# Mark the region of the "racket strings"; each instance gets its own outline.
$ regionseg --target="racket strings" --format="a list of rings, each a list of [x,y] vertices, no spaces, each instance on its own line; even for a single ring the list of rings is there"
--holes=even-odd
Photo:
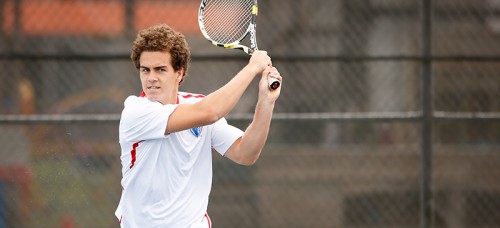
[[[207,34],[213,41],[226,44],[241,40],[247,33],[248,28],[252,20],[252,14],[253,0],[209,0],[206,5],[203,18],[203,22]]]

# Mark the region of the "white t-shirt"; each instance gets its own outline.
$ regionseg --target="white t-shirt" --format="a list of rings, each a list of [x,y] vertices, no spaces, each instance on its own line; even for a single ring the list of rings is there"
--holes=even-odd
[[[164,105],[158,102],[151,101],[144,97],[129,96],[125,101],[119,128],[119,140],[121,148],[122,178],[121,184],[123,189],[119,205],[115,213],[122,227],[137,227],[141,228],[152,227],[188,227],[193,223],[201,221],[207,211],[208,201],[212,183],[212,148],[223,156],[229,148],[244,133],[239,129],[227,124],[227,121],[223,118],[213,124],[165,135],[168,118],[179,104],[196,102],[203,99],[202,95],[179,92],[176,105]]]

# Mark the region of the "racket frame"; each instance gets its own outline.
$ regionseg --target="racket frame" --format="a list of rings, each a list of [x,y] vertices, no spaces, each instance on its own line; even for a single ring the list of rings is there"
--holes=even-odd
[[[256,50],[258,50],[256,36],[256,20],[258,13],[258,9],[257,0],[253,0],[253,3],[251,13],[251,20],[247,29],[243,36],[235,41],[231,43],[226,44],[217,42],[212,39],[208,34],[206,30],[203,22],[204,16],[204,11],[208,0],[202,0],[199,10],[198,15],[198,22],[200,30],[205,38],[211,43],[216,46],[221,47],[228,49],[237,49],[241,50],[250,55]],[[250,44],[249,46],[241,44],[242,40],[249,36]]]

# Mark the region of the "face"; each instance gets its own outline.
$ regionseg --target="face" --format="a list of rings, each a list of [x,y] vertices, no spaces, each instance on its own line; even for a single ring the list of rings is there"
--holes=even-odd
[[[143,52],[140,57],[140,78],[143,90],[148,98],[149,100],[158,101],[163,104],[173,104],[176,102],[179,83],[183,76],[183,70],[175,71],[174,70],[171,64],[171,57],[169,52]]]

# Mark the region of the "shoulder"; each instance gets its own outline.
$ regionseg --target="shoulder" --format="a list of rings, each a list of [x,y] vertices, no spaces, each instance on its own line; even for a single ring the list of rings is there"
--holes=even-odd
[[[157,105],[161,106],[162,104],[158,102],[154,101],[151,101],[145,97],[139,97],[132,95],[128,97],[127,97],[124,103],[125,108],[129,107],[140,106],[146,106],[150,105],[154,106]]]
[[[206,96],[202,94],[189,93],[185,92],[178,92],[179,102],[180,103],[195,103],[201,100]]]
[[[125,107],[132,105],[134,105],[141,102],[143,100],[148,100],[143,97],[138,97],[134,95],[130,95],[132,96],[129,96],[125,99],[124,104]]]
[[[124,103],[124,108],[122,113],[122,117],[143,117],[149,114],[153,114],[155,113],[162,112],[169,109],[174,109],[176,105],[164,105],[156,101],[152,101],[145,97],[129,96]]]

